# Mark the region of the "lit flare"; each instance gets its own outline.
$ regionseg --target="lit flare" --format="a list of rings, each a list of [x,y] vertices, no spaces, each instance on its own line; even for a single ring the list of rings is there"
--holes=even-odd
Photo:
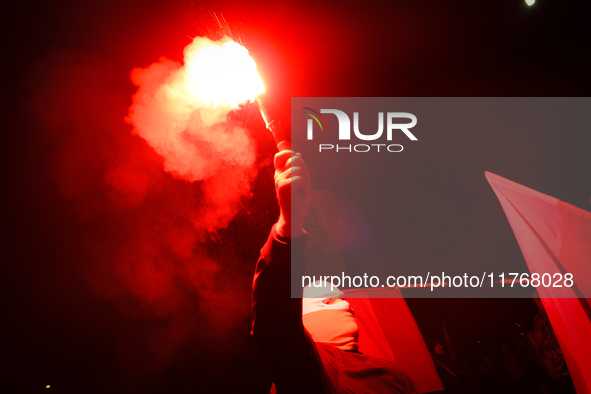
[[[197,101],[208,104],[212,104],[216,107],[221,104],[226,104],[235,107],[242,103],[249,101],[254,101],[256,96],[265,91],[262,81],[256,70],[256,64],[245,47],[233,41],[228,41],[222,44],[218,43],[196,49],[189,47],[185,50],[185,66],[187,73],[187,88]]]

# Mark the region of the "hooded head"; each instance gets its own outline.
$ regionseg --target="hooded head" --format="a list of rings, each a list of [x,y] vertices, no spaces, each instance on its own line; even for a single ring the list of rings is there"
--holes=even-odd
[[[303,323],[315,342],[327,343],[344,350],[358,350],[358,326],[351,308],[349,304],[344,298],[344,293],[337,288],[331,291],[330,287],[322,286],[323,282],[317,281],[304,288],[302,304],[303,308]]]

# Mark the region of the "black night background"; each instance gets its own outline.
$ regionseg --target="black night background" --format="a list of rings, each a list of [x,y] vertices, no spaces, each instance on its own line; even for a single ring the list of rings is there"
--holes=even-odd
[[[47,392],[96,393],[265,392],[268,379],[249,334],[252,278],[258,253],[279,213],[274,193],[272,160],[276,147],[255,108],[244,108],[236,114],[250,131],[257,153],[251,190],[232,210],[232,222],[211,232],[203,225],[215,207],[206,199],[205,185],[175,179],[162,170],[162,159],[124,122],[135,88],[128,77],[133,67],[146,67],[163,56],[181,62],[183,49],[195,36],[222,37],[218,18],[226,21],[225,32],[249,49],[284,124],[289,124],[290,97],[585,97],[591,90],[589,46],[589,3],[581,1],[540,0],[529,8],[524,1],[395,1],[289,2],[187,1],[80,1],[5,2],[2,13],[3,43],[4,193],[1,348],[4,365],[0,391],[10,393]],[[590,211],[591,132],[583,135],[557,129],[555,134],[536,135],[535,145],[526,133],[491,144],[487,157],[459,156],[453,168],[463,169],[433,184],[434,195],[448,182],[440,204],[433,209],[439,228],[450,222],[450,231],[463,231],[452,206],[454,187],[468,189],[475,199],[490,201],[490,211],[480,212],[483,223],[495,229],[494,243],[519,260],[523,257],[493,192],[483,184],[485,169]],[[428,345],[441,340],[443,323],[458,357],[471,364],[482,353],[511,342],[530,329],[538,308],[532,299],[407,300]],[[465,255],[478,255],[467,241]],[[397,207],[408,202],[402,189]],[[418,240],[407,247],[425,248]],[[446,165],[432,161],[424,167]]]

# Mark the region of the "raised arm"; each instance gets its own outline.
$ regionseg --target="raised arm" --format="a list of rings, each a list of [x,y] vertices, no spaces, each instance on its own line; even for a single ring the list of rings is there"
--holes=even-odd
[[[313,342],[303,326],[302,319],[302,298],[291,298],[291,275],[303,275],[304,263],[304,254],[307,244],[307,235],[302,228],[310,200],[310,176],[300,155],[292,151],[282,151],[275,156],[275,183],[281,214],[261,252],[253,282],[253,326],[252,333],[279,393],[326,393],[322,381],[321,364]]]

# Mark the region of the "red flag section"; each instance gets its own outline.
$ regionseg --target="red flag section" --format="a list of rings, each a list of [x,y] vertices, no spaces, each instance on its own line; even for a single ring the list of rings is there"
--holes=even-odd
[[[444,390],[438,375],[422,335],[406,302],[399,291],[389,288],[386,296],[394,298],[369,298],[366,292],[360,289],[345,290],[347,300],[353,309],[359,329],[359,350],[366,355],[391,360],[407,373],[421,393]],[[346,266],[340,253],[339,242],[334,241],[340,231],[348,236],[340,238],[347,238],[350,233],[333,225],[340,223],[333,207],[340,207],[344,213],[349,213],[355,208],[339,202],[320,192],[315,192],[312,197],[310,212],[306,218],[305,227],[310,236],[307,255],[306,275],[320,274],[327,267],[332,267],[335,272],[346,272]],[[332,221],[327,220],[325,213],[327,205],[331,209]],[[322,198],[327,198],[324,205],[320,202]],[[322,267],[317,273],[316,266]],[[348,297],[351,292],[354,296]]]
[[[405,300],[401,298],[347,298],[353,310],[359,327],[359,349],[363,354],[393,361],[408,374],[420,391],[424,393],[443,390],[443,387],[421,333]]]
[[[491,173],[485,172],[486,177],[498,198],[511,226],[531,273],[550,274],[553,279],[555,274],[573,274],[574,287],[537,287],[537,291],[550,320],[562,350],[574,383],[578,393],[591,393],[591,308],[589,307],[591,299],[591,213]]]

